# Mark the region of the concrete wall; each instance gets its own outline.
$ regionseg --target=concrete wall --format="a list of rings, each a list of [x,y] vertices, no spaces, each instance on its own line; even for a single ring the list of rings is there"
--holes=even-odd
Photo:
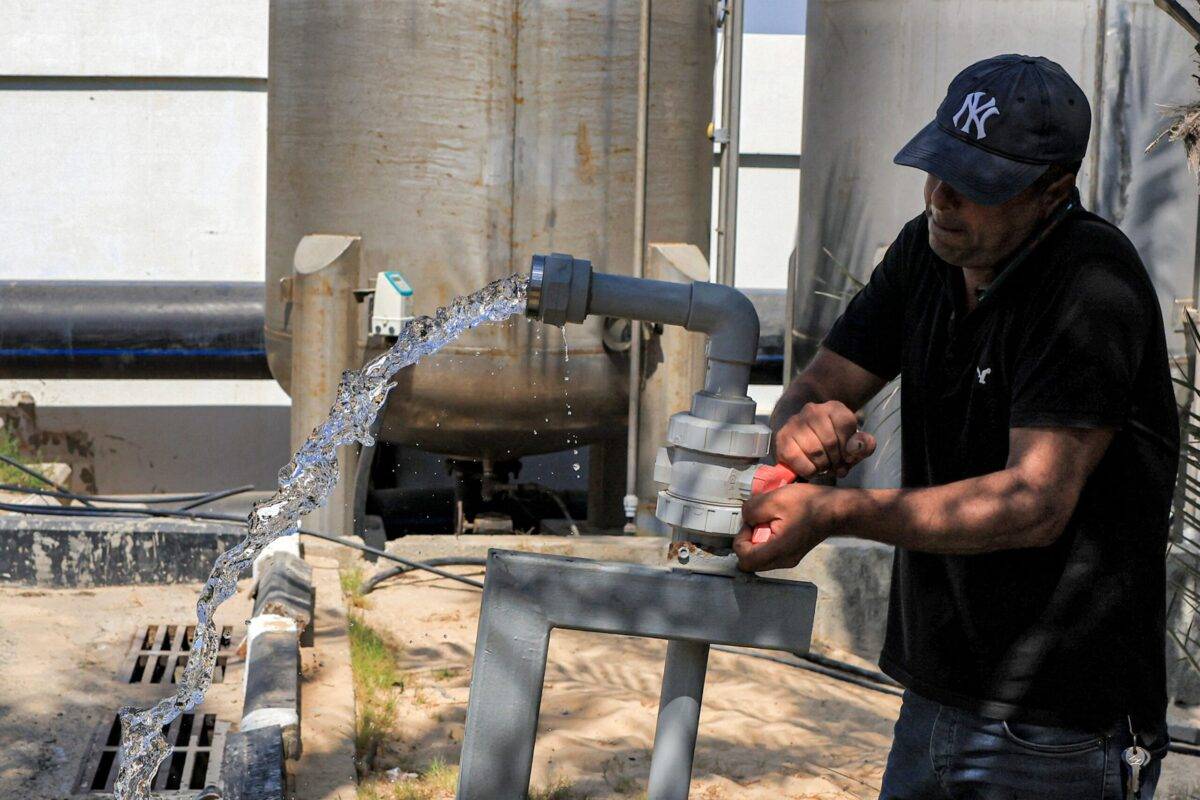
[[[267,34],[267,0],[107,0],[89,3],[0,0],[0,179],[0,279],[262,280],[265,225],[265,154]],[[19,389],[34,395],[43,429],[86,430],[94,443],[98,488],[104,492],[206,488],[250,482],[266,486],[287,455],[287,397],[270,381],[171,382],[73,381],[0,381],[0,399]]]

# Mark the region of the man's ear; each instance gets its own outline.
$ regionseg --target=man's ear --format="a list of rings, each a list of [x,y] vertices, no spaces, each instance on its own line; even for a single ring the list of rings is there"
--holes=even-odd
[[[1066,173],[1058,178],[1045,189],[1040,200],[1043,214],[1048,215],[1053,212],[1067,200],[1075,186],[1077,177],[1075,173]]]

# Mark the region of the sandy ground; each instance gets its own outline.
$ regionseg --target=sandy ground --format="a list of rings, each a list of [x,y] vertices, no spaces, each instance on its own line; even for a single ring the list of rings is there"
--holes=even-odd
[[[69,797],[81,773],[82,764],[97,726],[110,724],[119,706],[128,703],[146,706],[170,694],[171,684],[130,685],[116,676],[138,627],[160,623],[185,623],[194,619],[194,605],[200,586],[190,585],[51,590],[0,586],[0,799],[38,800]],[[240,718],[242,679],[240,663],[234,661],[225,682],[214,685],[203,707],[234,723]],[[244,589],[217,612],[217,624],[230,624],[242,629],[251,609]]]
[[[876,797],[899,700],[790,667],[717,651],[711,655],[691,796],[704,800],[807,798],[833,800]],[[645,790],[665,649],[665,642],[557,630],[552,637],[533,775],[534,787],[569,781],[576,797],[593,799],[634,797]],[[456,764],[462,737],[479,600],[478,592],[437,578],[407,577],[369,594],[370,607],[363,612],[368,623],[390,634],[402,648],[401,663],[409,678],[402,693],[400,737],[381,756],[379,766],[418,770],[437,757]]]
[[[298,800],[354,800],[357,794],[354,761],[354,739],[355,719],[353,679],[350,662],[346,610],[341,593],[338,562],[331,558],[310,555],[305,558],[312,567],[316,601],[316,612],[313,647],[301,647],[301,722],[303,757],[290,765]]]
[[[844,800],[877,798],[899,699],[791,667],[735,654],[711,653],[691,795],[696,800]],[[552,637],[532,783],[534,789],[569,781],[574,799],[600,800],[642,797],[646,786],[665,646],[663,642],[557,630]],[[407,681],[401,693],[399,735],[381,754],[377,767],[418,771],[436,758],[456,764],[462,739],[479,600],[477,591],[442,579],[411,576],[390,582],[370,595],[364,618],[399,644]],[[1178,800],[1200,797],[1200,759],[1174,755],[1166,763],[1157,800]]]

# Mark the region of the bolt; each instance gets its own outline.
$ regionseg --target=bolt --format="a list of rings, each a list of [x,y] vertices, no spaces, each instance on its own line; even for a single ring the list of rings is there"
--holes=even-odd
[[[690,550],[685,546],[681,546],[677,552],[677,559],[679,563],[684,564],[688,563],[690,559]]]

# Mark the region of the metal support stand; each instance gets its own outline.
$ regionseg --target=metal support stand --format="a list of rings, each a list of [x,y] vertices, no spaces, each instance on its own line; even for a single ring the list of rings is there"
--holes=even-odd
[[[657,800],[687,800],[690,784],[709,650],[709,644],[683,641],[672,641],[668,644],[648,788],[648,797]]]
[[[334,396],[344,371],[362,366],[361,351],[358,340],[358,305],[353,294],[361,269],[361,238],[354,236],[314,234],[303,237],[294,255],[292,331],[292,357],[290,438],[293,452],[301,445],[328,413],[330,398]],[[353,531],[353,487],[356,470],[352,448],[341,448],[339,454],[339,479],[325,505],[309,514],[306,524],[322,532],[342,536]]]
[[[489,551],[461,761],[457,800],[525,800],[528,791],[550,632],[560,628],[670,640],[648,800],[687,797],[709,643],[805,653],[809,647],[817,590],[812,584],[744,576],[733,577],[513,551]]]

